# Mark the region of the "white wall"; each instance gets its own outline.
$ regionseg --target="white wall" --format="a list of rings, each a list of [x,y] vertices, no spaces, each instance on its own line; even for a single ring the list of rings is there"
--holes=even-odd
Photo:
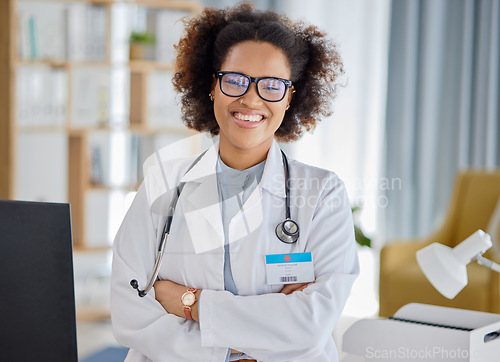
[[[295,158],[307,163],[332,170],[340,176],[346,184],[350,199],[353,204],[364,204],[361,221],[365,230],[374,236],[377,228],[377,209],[384,206],[384,199],[379,196],[380,182],[379,176],[383,154],[383,135],[386,99],[386,87],[390,9],[390,0],[371,1],[367,0],[290,0],[278,3],[280,10],[292,18],[302,19],[315,25],[327,32],[328,36],[336,43],[344,64],[346,87],[338,89],[338,96],[334,103],[334,116],[322,121],[312,135],[308,134],[289,148]]]

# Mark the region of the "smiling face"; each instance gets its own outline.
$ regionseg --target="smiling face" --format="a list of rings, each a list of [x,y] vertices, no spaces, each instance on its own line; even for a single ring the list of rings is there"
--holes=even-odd
[[[220,155],[222,159],[228,166],[239,169],[244,169],[252,166],[264,160],[274,138],[274,134],[281,124],[287,107],[291,100],[292,88],[288,89],[283,99],[278,102],[268,102],[259,97],[255,83],[251,84],[249,90],[240,97],[232,97],[222,94],[218,79],[216,79],[212,92],[214,100],[214,109],[215,117],[220,128]],[[253,77],[262,77],[266,76],[286,79],[290,79],[291,73],[289,63],[283,51],[269,43],[250,41],[245,41],[234,46],[230,49],[219,71],[228,71],[241,73]]]

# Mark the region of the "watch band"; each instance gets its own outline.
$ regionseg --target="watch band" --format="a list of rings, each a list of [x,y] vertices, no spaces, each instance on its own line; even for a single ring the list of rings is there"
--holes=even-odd
[[[188,288],[188,289],[181,297],[181,301],[184,305],[183,308],[186,318],[190,320],[194,320],[192,316],[192,311],[191,306],[195,304],[197,300],[196,299],[195,292],[196,294],[197,290],[196,288]],[[194,295],[194,302],[189,305],[186,305],[184,302],[184,298],[188,293]]]
[[[190,320],[195,320],[192,317],[191,311],[191,307],[189,306],[184,306],[183,308],[186,318]]]

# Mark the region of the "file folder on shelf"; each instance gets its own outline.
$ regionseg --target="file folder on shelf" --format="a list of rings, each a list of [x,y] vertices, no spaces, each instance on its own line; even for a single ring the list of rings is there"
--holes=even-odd
[[[349,355],[356,356],[356,360],[375,361],[428,361],[494,362],[500,361],[500,314],[496,314],[414,303],[401,307],[392,318],[384,319],[364,319],[356,322],[344,333],[342,350]]]

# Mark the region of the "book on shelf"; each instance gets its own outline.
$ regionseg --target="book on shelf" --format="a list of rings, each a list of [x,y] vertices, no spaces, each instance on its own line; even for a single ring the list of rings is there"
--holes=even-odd
[[[85,40],[86,42],[85,21],[86,17],[84,16],[86,7],[86,4],[80,3],[82,4],[72,4],[66,8],[65,19],[66,17],[66,25],[67,29],[65,33],[65,57],[69,60],[81,60],[85,59]]]
[[[18,30],[18,54],[21,59],[64,59],[64,40],[60,35],[64,33],[65,29],[64,24],[64,10],[66,5],[62,3],[48,3],[26,2],[18,2],[17,24]]]
[[[67,29],[66,34],[66,58],[70,60],[75,60],[79,61],[88,60],[106,60],[106,8],[102,5],[97,5],[81,3],[79,4],[69,4],[67,8],[65,17]]]
[[[37,127],[41,126],[58,127],[62,127],[66,122],[66,108],[67,94],[66,90],[67,72],[63,69],[52,68],[44,66],[39,66],[35,67],[19,67],[16,71],[16,93],[17,125],[23,127]]]
[[[30,58],[34,59],[38,56],[37,45],[37,35],[35,22],[35,18],[31,15],[28,19],[28,26],[29,48],[29,54]]]
[[[144,161],[154,150],[156,136],[152,135],[137,134],[129,133],[127,136],[126,148],[125,153],[126,155],[124,167],[126,173],[124,178],[124,182],[129,185],[131,189],[135,189],[143,180],[142,168]]]
[[[138,135],[130,134],[130,145],[129,150],[130,148],[129,162],[128,160],[129,166],[129,176],[130,178],[129,183],[137,185],[141,180],[139,172],[140,161],[139,154],[140,140]]]
[[[86,7],[86,38],[85,49],[86,59],[93,60],[102,60],[106,59],[106,8],[102,5],[91,5]]]
[[[110,153],[112,150],[111,134],[106,131],[101,131],[99,132],[93,132],[88,135],[88,147],[90,166],[89,180],[92,186],[110,186],[110,170],[111,164],[110,160],[112,159]]]
[[[157,28],[158,16],[157,11],[153,11],[150,9],[144,9],[144,13],[146,26],[146,31],[154,36],[157,42],[158,41],[157,32]],[[154,61],[157,59],[156,50],[157,46],[155,45],[145,47],[145,59],[148,60]]]
[[[19,11],[16,21],[17,21],[17,37],[18,35],[17,43],[18,55],[19,59],[25,59],[30,57],[30,50],[29,46],[30,36],[28,26],[29,22],[28,18],[29,18],[28,14]]]
[[[106,9],[104,5],[80,3],[52,2],[18,2],[17,22],[18,32],[18,54],[20,59],[80,60],[106,60]]]
[[[136,183],[138,184],[142,182],[144,178],[143,167],[144,161],[155,151],[156,147],[155,141],[157,137],[151,136],[143,136],[138,138],[137,156],[137,161],[135,164],[137,168],[135,169],[136,177]]]
[[[102,165],[103,161],[102,149],[100,147],[92,146],[90,148],[90,154],[91,152],[90,159],[91,166],[90,175],[90,182],[94,185],[104,185],[104,170]]]
[[[102,131],[98,132],[93,132],[89,137],[89,157],[91,161],[90,170],[90,183],[95,186],[101,187],[107,189],[115,189],[134,190],[138,184],[142,181],[142,165],[144,161],[154,150],[156,136],[135,134],[128,131]]]
[[[72,103],[72,124],[76,127],[91,127],[108,125],[111,112],[110,95],[111,73],[109,69],[105,68],[80,68],[74,70],[73,74],[72,91],[74,101]]]
[[[155,151],[160,150],[169,154],[167,158],[187,156],[193,154],[193,141],[192,137],[187,138],[180,134],[137,134],[127,131],[118,132],[103,131],[92,133],[89,137],[89,157],[91,161],[90,170],[90,183],[98,188],[113,190],[134,190],[144,179],[143,169],[144,163]]]

